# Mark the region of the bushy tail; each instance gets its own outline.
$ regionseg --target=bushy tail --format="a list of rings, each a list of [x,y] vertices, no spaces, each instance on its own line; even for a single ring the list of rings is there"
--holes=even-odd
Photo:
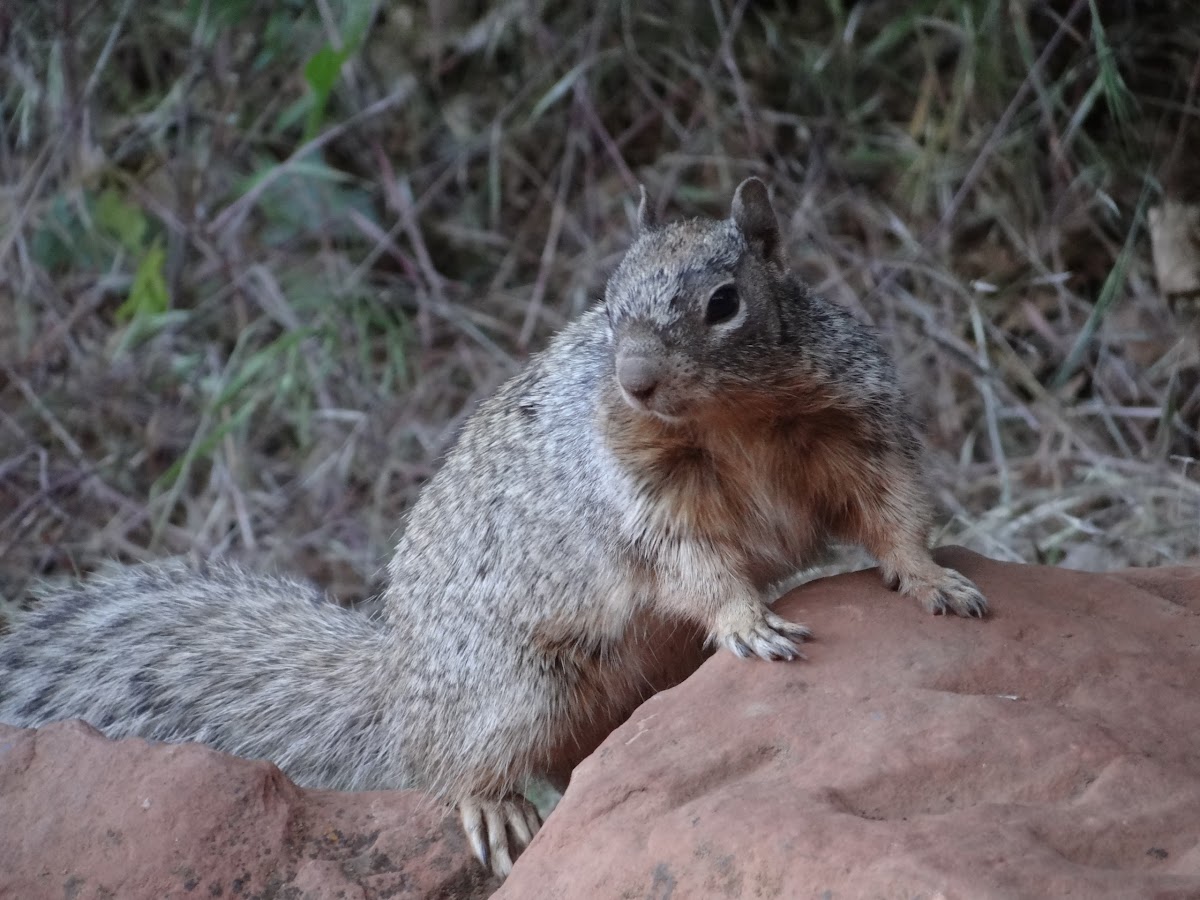
[[[386,625],[332,603],[310,585],[286,578],[259,576],[225,564],[192,569],[180,562],[111,570],[82,584],[54,587],[15,630],[0,639],[0,721],[28,727],[59,719],[81,718],[113,737],[134,736],[175,742],[196,741],[239,755],[273,760],[302,785],[357,788],[368,770],[376,780],[390,777],[365,761],[377,759],[387,674],[379,670],[388,660]]]

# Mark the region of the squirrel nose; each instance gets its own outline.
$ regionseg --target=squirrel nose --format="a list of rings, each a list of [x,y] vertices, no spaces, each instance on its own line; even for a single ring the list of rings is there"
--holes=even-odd
[[[640,402],[646,402],[653,394],[661,381],[661,367],[655,362],[647,358],[634,356],[618,359],[616,373],[619,384],[626,393]]]

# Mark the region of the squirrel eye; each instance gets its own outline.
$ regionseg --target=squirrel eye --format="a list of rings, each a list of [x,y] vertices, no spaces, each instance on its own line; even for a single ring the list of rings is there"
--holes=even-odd
[[[739,309],[739,300],[736,288],[731,284],[727,284],[720,287],[710,296],[705,312],[705,323],[711,325],[722,323],[732,319],[737,313]]]

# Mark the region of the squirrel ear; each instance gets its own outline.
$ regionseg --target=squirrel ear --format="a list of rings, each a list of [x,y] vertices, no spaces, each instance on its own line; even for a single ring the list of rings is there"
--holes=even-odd
[[[756,177],[749,177],[736,188],[732,203],[732,219],[749,243],[767,260],[783,266],[785,262],[779,225],[769,197],[767,188],[763,181]]]
[[[639,184],[640,197],[637,214],[637,235],[640,236],[654,229],[657,225],[653,212],[649,208],[647,193],[644,184]]]

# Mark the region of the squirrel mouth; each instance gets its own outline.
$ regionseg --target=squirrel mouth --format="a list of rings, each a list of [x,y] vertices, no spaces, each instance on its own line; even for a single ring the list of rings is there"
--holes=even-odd
[[[686,416],[682,415],[686,405],[675,399],[668,399],[661,393],[657,392],[652,396],[645,399],[641,399],[631,394],[621,387],[621,395],[628,407],[638,413],[652,417],[668,424],[679,424],[685,421]]]

